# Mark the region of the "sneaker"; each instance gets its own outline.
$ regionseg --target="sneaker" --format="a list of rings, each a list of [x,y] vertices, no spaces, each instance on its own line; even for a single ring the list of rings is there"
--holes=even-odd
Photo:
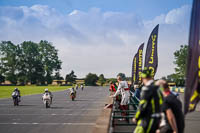
[[[125,121],[127,119],[123,118],[120,118],[119,121]]]

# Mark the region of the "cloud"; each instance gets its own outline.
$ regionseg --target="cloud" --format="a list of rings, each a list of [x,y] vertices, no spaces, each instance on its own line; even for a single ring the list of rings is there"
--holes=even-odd
[[[158,45],[159,63],[157,77],[165,76],[174,72],[173,58],[173,52],[178,49],[181,44],[186,44],[188,39],[189,19],[191,6],[186,5],[170,11],[166,14],[162,14],[159,16],[155,16],[154,20],[143,20],[141,17],[134,13],[116,12],[109,11],[105,12],[98,8],[92,8],[87,11],[75,10],[68,14],[62,14],[55,9],[45,5],[34,5],[30,7],[25,6],[15,7],[0,7],[0,40],[10,40],[16,43],[20,43],[26,40],[30,40],[38,42],[45,39],[53,43],[59,50],[59,56],[63,62],[62,71],[63,76],[73,70],[80,77],[84,77],[87,73],[91,72],[99,74],[103,73],[107,77],[115,77],[120,72],[122,72],[129,76],[131,75],[131,69],[132,59],[137,50],[138,46],[143,42],[147,42],[149,35],[152,30],[158,23],[160,24],[159,35],[159,47]]]

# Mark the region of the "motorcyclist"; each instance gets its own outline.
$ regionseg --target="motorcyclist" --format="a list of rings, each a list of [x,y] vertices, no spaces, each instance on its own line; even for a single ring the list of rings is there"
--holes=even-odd
[[[73,86],[71,89],[70,87],[70,95],[74,94],[72,93],[76,94],[76,91]]]
[[[20,90],[17,88],[15,88],[12,94],[12,96],[13,100],[16,96],[19,96],[19,103],[21,99]]]
[[[51,99],[51,104],[52,102],[53,96],[51,92],[47,89],[49,88],[46,88],[44,93],[43,94],[49,93],[47,94],[49,94]]]
[[[83,90],[84,88],[85,87],[81,84],[80,88]]]
[[[78,89],[78,85],[76,83],[75,88],[77,91]]]

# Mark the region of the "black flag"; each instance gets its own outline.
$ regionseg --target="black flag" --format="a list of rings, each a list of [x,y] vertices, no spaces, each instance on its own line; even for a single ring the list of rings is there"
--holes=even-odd
[[[137,56],[138,56],[137,64],[138,68],[137,66],[138,70],[137,72],[138,72],[137,80],[136,78],[136,83],[141,83],[141,74],[142,70],[143,58],[143,51],[144,43],[142,43],[139,48],[137,54],[138,52]]]
[[[144,43],[142,43],[139,48],[133,59],[132,72],[132,86],[133,84],[133,83],[138,84],[140,81],[141,83],[141,74],[140,74],[142,70],[143,56],[143,51]]]
[[[153,30],[149,38],[146,50],[145,62],[145,66],[143,67],[145,67],[152,70],[152,76],[154,77],[157,70],[158,62],[157,48],[157,44],[158,34],[159,25],[157,25]]]
[[[186,80],[186,86],[184,100],[185,104],[184,111],[185,115],[188,111],[194,111],[198,102],[200,99],[200,0],[194,0],[193,2],[193,6],[192,10],[190,26],[189,42],[188,51],[187,65]]]

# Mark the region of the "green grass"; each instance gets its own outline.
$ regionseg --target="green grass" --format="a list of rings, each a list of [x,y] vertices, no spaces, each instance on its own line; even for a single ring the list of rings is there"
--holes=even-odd
[[[39,94],[43,93],[45,88],[48,88],[51,92],[65,90],[71,87],[69,86],[0,86],[0,98],[10,98],[12,93],[14,89],[14,88],[18,88],[20,91],[22,96],[26,95]]]

